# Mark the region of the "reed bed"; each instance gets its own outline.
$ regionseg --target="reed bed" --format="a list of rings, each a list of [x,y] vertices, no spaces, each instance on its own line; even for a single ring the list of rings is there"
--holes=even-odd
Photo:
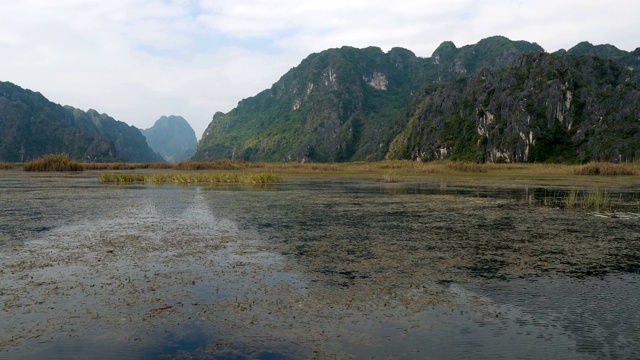
[[[23,171],[37,171],[41,172],[48,171],[83,171],[84,169],[80,163],[74,160],[71,160],[68,154],[51,154],[27,163],[23,167]]]
[[[0,170],[4,170],[13,169],[17,167],[21,167],[22,166],[21,164],[11,163],[0,163]]]
[[[102,182],[109,183],[137,183],[135,182],[161,184],[165,183],[184,184],[230,184],[234,183],[253,184],[267,184],[282,183],[281,177],[271,173],[263,173],[247,175],[231,173],[210,173],[206,174],[190,173],[180,173],[174,174],[158,173],[156,174],[102,174],[101,177]]]
[[[321,163],[307,163],[291,162],[281,163],[249,162],[238,160],[216,160],[214,161],[184,161],[176,164],[164,163],[80,163],[83,170],[119,170],[160,169],[186,171],[243,171],[279,173],[370,173],[403,175],[440,174],[486,174],[550,176],[557,175],[572,175],[625,176],[636,175],[640,174],[640,163],[627,163],[621,164],[602,162],[592,162],[583,165],[510,163],[504,164],[446,161],[420,162],[405,160],[387,160],[375,162]],[[42,168],[42,165],[29,165],[30,168]],[[16,166],[7,164],[0,168],[8,168]]]
[[[610,176],[633,175],[638,175],[638,165],[630,163],[620,163],[598,162],[590,162],[576,168],[574,173],[577,175],[595,175]]]

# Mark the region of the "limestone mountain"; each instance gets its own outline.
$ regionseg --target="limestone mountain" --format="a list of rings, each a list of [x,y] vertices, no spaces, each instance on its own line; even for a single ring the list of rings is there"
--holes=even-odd
[[[116,161],[147,162],[162,161],[161,157],[153,152],[138,129],[116,120],[104,114],[98,114],[95,110],[83,111],[50,102],[42,94],[25,89],[9,82],[0,82],[0,162],[25,162],[52,153],[67,153],[74,159],[82,161],[111,162]]]
[[[149,145],[154,151],[162,156],[167,161],[173,163],[189,159],[194,155],[197,142],[195,132],[188,122],[182,116],[163,116],[156,121],[152,127],[141,131],[146,138]]]
[[[593,53],[587,45],[587,51],[572,50],[554,55],[542,53],[523,55],[512,67],[496,70],[485,69],[474,75],[458,79],[441,88],[423,90],[399,120],[402,130],[390,145],[388,158],[423,160],[448,158],[477,161],[505,162],[583,162],[591,160],[616,161],[640,160],[640,77],[637,71],[640,59],[610,47],[600,48],[608,51],[596,54],[614,57],[609,59],[585,54]]]
[[[394,132],[395,121],[418,91],[426,84],[446,82],[464,75],[472,74],[484,67],[495,68],[510,65],[523,53],[544,51],[538,45],[521,41],[515,42],[503,37],[493,37],[458,49],[452,42],[444,42],[434,53],[433,58],[420,58],[410,51],[396,47],[386,53],[375,47],[360,49],[345,47],[323,51],[309,56],[279,79],[272,87],[250,98],[240,101],[236,108],[227,113],[216,113],[195,150],[194,160],[204,160],[230,158],[254,161],[321,161],[325,162],[382,159],[386,154],[390,134]]]

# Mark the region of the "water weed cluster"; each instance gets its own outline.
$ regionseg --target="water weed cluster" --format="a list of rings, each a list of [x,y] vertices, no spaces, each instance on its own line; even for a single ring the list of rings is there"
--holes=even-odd
[[[165,173],[157,173],[155,174],[102,174],[101,177],[102,182],[109,183],[132,183],[136,182],[162,184],[163,183],[186,184],[212,184],[221,183],[268,184],[281,183],[282,181],[279,176],[269,173],[252,174],[250,175],[227,173],[210,173],[206,174],[188,173],[167,174]]]
[[[27,163],[23,167],[23,171],[83,171],[84,169],[81,163],[74,160],[71,160],[68,154],[50,154],[38,159],[32,161]]]

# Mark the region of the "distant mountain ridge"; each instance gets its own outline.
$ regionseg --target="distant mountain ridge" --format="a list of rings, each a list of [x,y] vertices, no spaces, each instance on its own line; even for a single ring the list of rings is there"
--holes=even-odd
[[[195,132],[188,122],[181,116],[170,115],[172,116],[163,116],[157,120],[151,128],[141,130],[142,134],[145,136],[150,147],[167,161],[171,163],[175,163],[189,159],[194,155],[197,142]]]
[[[118,161],[141,162],[151,162],[162,161],[161,157],[148,146],[144,137],[138,129],[116,120],[105,114],[100,114],[94,110],[84,111],[50,102],[42,94],[25,89],[9,82],[0,82],[0,162],[26,162],[50,153],[67,153],[75,160],[94,162],[113,162]]]
[[[566,51],[548,54],[537,44],[496,36],[459,48],[450,42],[443,42],[430,58],[419,58],[407,49],[395,48],[386,53],[377,48],[358,49],[345,47],[312,54],[284,75],[269,89],[239,102],[236,108],[227,113],[216,113],[197,147],[194,159],[203,160],[231,158],[252,161],[352,161],[357,160],[450,158],[480,161],[568,161],[572,162],[594,160],[620,161],[640,158],[635,142],[638,115],[636,93],[640,51],[627,52],[608,45],[593,46],[585,41]],[[617,136],[616,131],[624,131],[623,136]]]

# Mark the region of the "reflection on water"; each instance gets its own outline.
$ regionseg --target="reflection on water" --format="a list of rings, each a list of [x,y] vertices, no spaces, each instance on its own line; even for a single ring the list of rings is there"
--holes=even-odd
[[[639,358],[639,288],[640,232],[632,197],[625,193],[616,197],[626,211],[602,215],[540,206],[538,189],[502,189],[465,186],[440,180],[389,184],[366,180],[332,180],[293,182],[269,188],[233,187],[119,186],[99,184],[96,174],[70,175],[42,175],[8,171],[0,173],[2,200],[0,215],[0,350],[12,358],[66,358],[76,356],[98,358],[343,358],[347,357],[452,358]]]

